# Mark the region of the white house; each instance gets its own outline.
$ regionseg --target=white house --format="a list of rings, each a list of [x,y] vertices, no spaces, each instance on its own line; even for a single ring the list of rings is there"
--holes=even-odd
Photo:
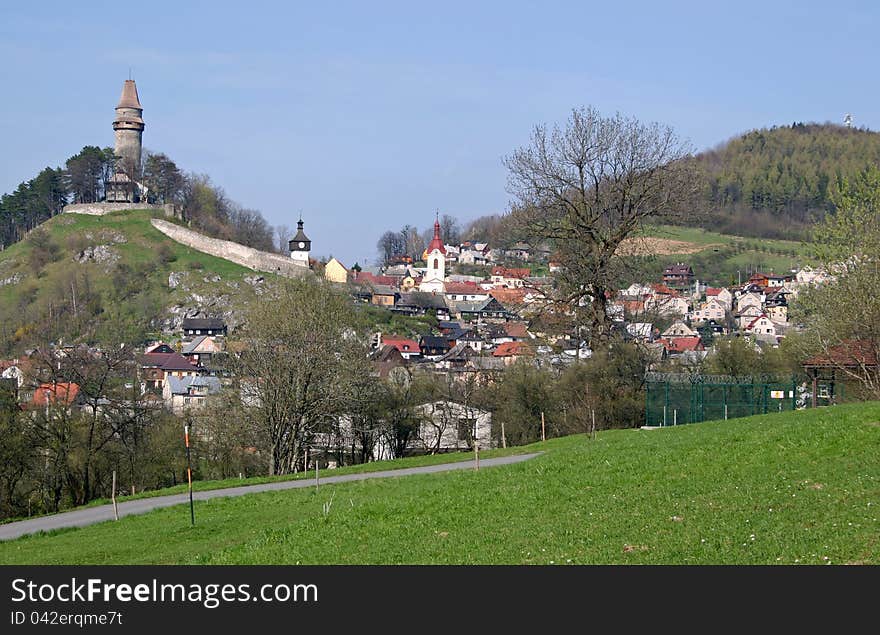
[[[415,449],[426,452],[463,450],[472,449],[474,437],[482,450],[494,447],[491,431],[492,414],[475,407],[444,400],[426,403],[416,407],[421,419],[418,437],[412,443]]]
[[[706,290],[706,295],[707,301],[712,299],[716,300],[725,306],[727,310],[732,310],[733,306],[733,295],[727,288],[716,288],[708,287]]]
[[[692,322],[699,324],[710,320],[714,320],[718,322],[722,322],[725,316],[727,308],[717,299],[711,298],[692,313]]]
[[[764,315],[762,308],[749,304],[737,315],[738,325],[740,329],[744,330],[757,318]]]
[[[19,365],[12,365],[5,369],[0,374],[0,378],[7,379],[15,379],[18,389],[21,389],[24,383],[25,375]]]
[[[763,299],[761,295],[753,292],[749,292],[740,296],[736,301],[736,307],[738,312],[741,313],[749,306],[753,306],[760,309],[763,305]]]
[[[696,331],[687,326],[683,321],[675,321],[672,325],[662,332],[661,337],[664,338],[694,337],[698,337],[699,335]]]
[[[631,323],[626,325],[627,332],[633,337],[637,339],[649,340],[652,338],[653,330],[653,323]]]
[[[647,299],[645,303],[646,310],[651,311],[656,311],[659,315],[669,317],[686,317],[690,308],[686,299],[682,297],[662,294],[658,294]]]
[[[178,414],[189,408],[198,408],[203,406],[208,396],[220,392],[221,386],[219,378],[211,376],[195,376],[191,375],[180,378],[172,376],[167,376],[163,387],[163,398],[168,409]]]
[[[762,314],[750,322],[744,329],[745,332],[754,334],[760,338],[758,339],[775,339],[776,335],[777,335],[776,326],[769,318],[766,314]]]

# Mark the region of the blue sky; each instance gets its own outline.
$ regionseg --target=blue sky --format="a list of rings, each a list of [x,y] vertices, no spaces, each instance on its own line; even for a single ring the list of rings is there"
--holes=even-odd
[[[374,262],[379,234],[407,223],[428,228],[436,208],[465,221],[507,209],[506,174],[500,158],[526,142],[534,124],[564,121],[572,107],[585,105],[670,124],[699,151],[752,128],[802,121],[839,121],[850,111],[859,127],[880,128],[880,88],[875,77],[880,51],[876,35],[880,9],[867,2],[452,2],[202,3],[150,1],[125,3],[68,2],[18,3],[0,9],[0,191],[7,192],[48,165],[57,166],[85,145],[112,145],[112,111],[131,66],[145,111],[144,147],[170,155],[184,170],[207,173],[238,203],[261,210],[270,223],[294,225],[301,210],[316,256],[337,255],[345,264]]]

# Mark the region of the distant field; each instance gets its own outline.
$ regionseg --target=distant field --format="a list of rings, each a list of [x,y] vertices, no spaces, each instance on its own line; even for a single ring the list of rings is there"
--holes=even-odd
[[[665,266],[681,261],[686,262],[693,267],[697,278],[704,282],[721,285],[735,284],[747,278],[750,272],[761,271],[776,273],[787,273],[799,267],[815,264],[809,245],[794,241],[747,238],[710,232],[703,229],[673,226],[657,226],[649,229],[644,237],[634,239],[627,244],[625,254],[643,257],[642,276],[652,279],[658,279]]]
[[[521,464],[464,472],[381,479],[304,490],[264,493],[197,503],[197,526],[190,527],[187,507],[169,508],[94,526],[0,543],[0,564],[75,563],[129,563],[478,564],[697,563],[754,564],[880,564],[880,403],[874,402],[653,430],[618,430],[599,433],[594,441],[578,435],[537,444],[546,454]]]

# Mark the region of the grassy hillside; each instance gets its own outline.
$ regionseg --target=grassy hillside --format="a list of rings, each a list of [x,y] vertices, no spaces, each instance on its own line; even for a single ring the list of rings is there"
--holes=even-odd
[[[167,307],[202,308],[209,312],[226,311],[254,295],[254,288],[242,280],[255,272],[225,260],[204,254],[175,242],[152,227],[149,211],[125,211],[101,217],[73,214],[56,216],[45,223],[26,239],[0,252],[0,353],[38,344],[43,335],[51,340],[77,341],[121,333],[143,337],[157,330],[162,319],[169,317]],[[169,285],[169,275],[172,271],[181,274],[181,284],[172,289]],[[100,250],[93,256],[89,255],[96,246]]]
[[[266,493],[197,504],[197,526],[190,528],[187,508],[177,507],[99,525],[0,543],[0,563],[463,563],[583,564],[588,563],[678,563],[807,564],[880,563],[880,451],[880,403],[868,403],[647,431],[619,430],[599,433],[593,441],[578,435],[541,444],[546,454],[522,464],[481,470],[342,484],[307,490]]]
[[[688,227],[658,226],[648,232],[649,240],[654,239],[648,245],[655,248],[652,257],[644,259],[637,274],[651,280],[659,280],[665,267],[676,262],[686,262],[693,267],[697,278],[712,285],[730,285],[746,279],[750,272],[759,271],[778,273],[788,273],[794,268],[816,264],[808,244],[796,241],[748,238]]]

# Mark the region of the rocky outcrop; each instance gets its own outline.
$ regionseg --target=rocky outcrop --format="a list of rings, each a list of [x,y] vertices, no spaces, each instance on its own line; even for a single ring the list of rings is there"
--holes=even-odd
[[[118,261],[120,257],[116,251],[106,245],[98,245],[88,247],[77,254],[74,258],[75,262],[82,263],[92,262],[99,263],[114,263]]]
[[[152,219],[151,222],[154,227],[167,236],[180,243],[204,253],[225,259],[255,271],[268,272],[287,277],[299,277],[312,275],[311,270],[282,255],[261,251],[233,242],[209,237],[194,231],[160,219]]]
[[[22,273],[16,272],[10,276],[5,278],[0,279],[0,287],[8,285],[13,285],[19,283],[24,277]]]

